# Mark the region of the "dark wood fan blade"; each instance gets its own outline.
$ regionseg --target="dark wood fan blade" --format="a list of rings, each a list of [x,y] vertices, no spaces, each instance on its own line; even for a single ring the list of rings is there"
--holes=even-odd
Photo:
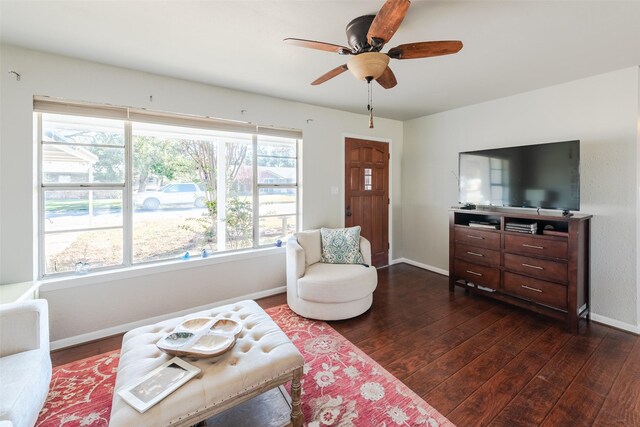
[[[446,55],[456,53],[462,49],[463,45],[461,41],[432,41],[428,42],[422,42],[400,45],[389,50],[388,56],[395,59],[412,59]]]
[[[367,38],[371,46],[380,48],[392,38],[402,22],[407,12],[410,5],[410,0],[387,0],[375,17],[371,25],[367,34]]]
[[[335,77],[342,73],[348,69],[346,63],[335,68],[324,74],[312,82],[311,85],[318,85],[325,82],[330,79]]]
[[[391,69],[387,65],[387,67],[381,76],[376,79],[376,80],[383,88],[388,89],[395,87],[397,85],[397,81],[395,76]]]
[[[342,54],[351,54],[351,50],[349,48],[342,46],[328,43],[310,40],[299,39],[293,38],[287,38],[282,41],[288,44],[302,47],[331,52]]]

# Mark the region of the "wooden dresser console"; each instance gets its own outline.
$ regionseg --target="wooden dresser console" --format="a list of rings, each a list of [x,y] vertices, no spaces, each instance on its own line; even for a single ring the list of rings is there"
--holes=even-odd
[[[451,209],[450,215],[449,253],[450,291],[454,291],[456,285],[477,293],[565,321],[569,330],[578,333],[580,317],[589,317],[590,227],[591,215],[543,215],[495,210],[473,210]]]

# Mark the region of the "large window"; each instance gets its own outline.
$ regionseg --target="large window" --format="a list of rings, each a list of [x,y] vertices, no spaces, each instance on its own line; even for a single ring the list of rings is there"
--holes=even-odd
[[[301,139],[301,132],[253,126],[242,123],[114,108],[63,103],[38,98],[34,101],[40,164],[40,276],[66,273],[78,273],[182,257],[188,252],[190,258],[221,252],[270,246],[296,231],[299,223],[298,182],[298,150]]]

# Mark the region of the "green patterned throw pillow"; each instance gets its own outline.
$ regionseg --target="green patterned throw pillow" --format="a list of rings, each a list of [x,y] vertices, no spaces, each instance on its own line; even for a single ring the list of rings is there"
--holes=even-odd
[[[321,228],[322,252],[321,260],[323,263],[344,264],[363,264],[364,262],[360,249],[360,236],[361,226],[338,229]]]

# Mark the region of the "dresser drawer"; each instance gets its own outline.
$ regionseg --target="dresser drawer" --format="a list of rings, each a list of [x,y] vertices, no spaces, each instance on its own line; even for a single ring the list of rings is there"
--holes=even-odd
[[[504,265],[505,269],[525,274],[536,278],[552,280],[566,283],[568,275],[566,263],[547,260],[505,253],[504,256]]]
[[[460,258],[473,263],[476,262],[485,263],[497,266],[500,266],[500,252],[498,251],[485,248],[472,246],[460,243],[455,245],[455,257]]]
[[[504,272],[503,291],[507,293],[525,298],[539,303],[562,309],[567,309],[567,287],[565,286],[532,278],[508,272]]]
[[[474,229],[470,227],[456,227],[454,231],[454,238],[456,242],[498,250],[500,249],[500,233],[482,230]]]
[[[495,289],[499,289],[500,275],[500,270],[497,268],[488,267],[470,263],[457,259],[454,262],[454,277],[464,279],[475,284]]]
[[[505,235],[505,250],[508,251],[537,256],[542,256],[566,259],[568,246],[567,241],[554,240],[548,239],[525,236],[513,235]]]

